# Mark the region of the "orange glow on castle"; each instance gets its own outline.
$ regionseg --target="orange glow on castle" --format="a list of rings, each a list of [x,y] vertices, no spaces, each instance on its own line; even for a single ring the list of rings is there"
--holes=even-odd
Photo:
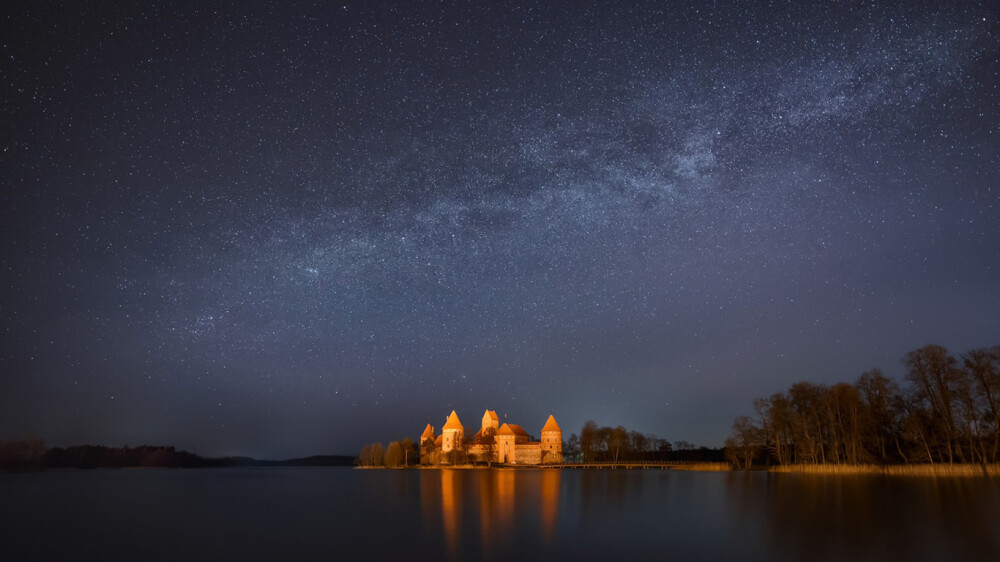
[[[436,436],[432,426],[428,423],[420,438],[420,453],[421,465],[449,465],[496,462],[505,464],[528,465],[563,463],[562,448],[562,431],[554,417],[550,414],[541,430],[541,441],[533,441],[528,433],[519,425],[507,423],[500,424],[496,411],[486,410],[482,418],[480,430],[467,439],[464,427],[453,409],[441,429],[441,434]]]

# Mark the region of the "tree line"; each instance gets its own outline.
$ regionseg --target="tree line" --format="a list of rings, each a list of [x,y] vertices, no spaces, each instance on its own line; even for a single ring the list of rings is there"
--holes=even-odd
[[[419,464],[420,456],[413,441],[409,437],[398,441],[392,441],[384,450],[381,443],[377,442],[363,446],[356,463],[364,467],[385,467],[389,468],[406,467]]]
[[[88,445],[63,448],[46,448],[43,440],[33,437],[24,439],[0,441],[0,469],[9,470],[38,470],[48,468],[74,468],[177,467],[194,468],[232,465],[232,459],[214,459],[202,457],[186,451],[179,451],[172,447],[161,446],[113,447]]]
[[[679,440],[673,443],[649,434],[627,430],[623,427],[598,426],[594,421],[588,420],[578,435],[574,433],[563,444],[563,456],[566,463],[606,463],[652,461],[666,462],[677,461],[700,461],[723,462],[723,450],[697,446],[687,441]],[[410,437],[399,441],[393,441],[385,448],[380,441],[363,446],[356,460],[358,467],[385,467],[394,468],[420,464],[420,454]],[[451,451],[449,461],[453,466],[468,463],[468,456],[463,449],[474,443],[492,444],[493,432],[487,432],[478,442],[466,437],[462,448]],[[492,458],[492,445],[486,457]],[[532,435],[529,440],[538,441]],[[429,443],[423,446],[433,446]]]
[[[1000,346],[973,350],[956,357],[940,345],[928,345],[905,354],[902,361],[906,371],[901,385],[876,368],[862,373],[853,384],[842,382],[831,386],[798,381],[786,391],[753,401],[756,417],[740,416],[735,419],[725,447],[726,457],[735,467],[746,469],[756,464],[796,464],[997,463],[1000,458]]]
[[[571,434],[563,449],[565,462],[602,463],[637,462],[704,461],[721,461],[723,454],[721,450],[698,447],[688,441],[678,440],[673,443],[650,434],[646,434],[636,431],[630,431],[620,425],[615,427],[599,426],[592,420],[587,420],[579,434]]]
[[[11,471],[27,471],[51,468],[78,468],[82,469],[101,468],[157,467],[164,468],[199,468],[253,466],[350,466],[354,461],[354,457],[335,455],[320,455],[284,460],[260,460],[247,457],[205,457],[169,446],[112,447],[95,445],[72,446],[64,448],[47,448],[44,441],[35,436],[18,440],[0,440],[0,470]]]

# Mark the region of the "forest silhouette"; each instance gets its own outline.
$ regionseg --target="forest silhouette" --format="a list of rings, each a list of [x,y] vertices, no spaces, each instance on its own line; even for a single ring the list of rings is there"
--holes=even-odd
[[[905,354],[902,361],[906,370],[902,384],[885,376],[879,368],[866,371],[852,384],[843,382],[831,385],[797,382],[786,391],[753,401],[756,418],[744,415],[736,417],[725,445],[727,459],[737,468],[747,469],[758,465],[961,464],[997,464],[1000,451],[1000,345],[971,351],[957,358],[940,345],[927,345]]]

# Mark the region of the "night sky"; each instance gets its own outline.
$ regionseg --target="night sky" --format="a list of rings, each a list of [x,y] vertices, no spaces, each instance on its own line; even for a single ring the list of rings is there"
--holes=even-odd
[[[323,453],[356,454],[363,443],[417,436],[456,408],[468,428],[490,407],[535,435],[552,412],[568,437],[588,419],[707,446],[721,446],[735,415],[752,413],[752,401],[801,381],[848,382],[873,366],[899,378],[903,353],[934,342],[956,353],[1000,343],[1000,6],[997,2],[697,3],[629,2],[610,3],[360,2],[343,3],[181,2],[3,3],[2,18],[0,177],[0,440],[36,434],[52,446],[168,444],[206,455],[296,456]]]

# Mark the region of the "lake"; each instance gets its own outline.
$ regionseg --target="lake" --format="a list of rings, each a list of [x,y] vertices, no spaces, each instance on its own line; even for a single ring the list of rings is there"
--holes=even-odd
[[[283,467],[264,468],[113,470],[61,470],[0,476],[0,560],[289,560],[298,559],[573,560],[852,560],[1000,560],[1000,479],[990,479],[693,472],[650,470],[415,470],[405,471]]]

